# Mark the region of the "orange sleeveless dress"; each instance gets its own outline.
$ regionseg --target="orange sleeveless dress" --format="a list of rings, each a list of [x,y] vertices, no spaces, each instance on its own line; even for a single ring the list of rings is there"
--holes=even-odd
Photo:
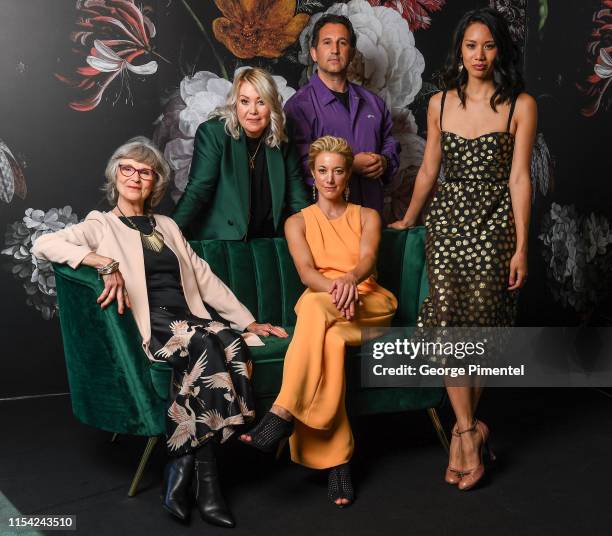
[[[295,418],[295,430],[290,439],[291,457],[294,462],[316,469],[328,468],[347,462],[352,457],[354,442],[345,407],[345,378],[344,367],[345,345],[361,345],[363,327],[389,326],[397,307],[397,300],[393,294],[376,283],[375,278],[371,276],[358,285],[361,300],[353,320],[347,321],[336,308],[329,293],[306,290],[295,305],[297,320],[293,337],[285,356],[282,387],[275,403],[289,411]],[[301,210],[305,223],[305,235],[317,270],[329,279],[338,278],[353,269],[359,261],[361,234],[361,206],[349,204],[341,217],[330,221],[316,204]]]

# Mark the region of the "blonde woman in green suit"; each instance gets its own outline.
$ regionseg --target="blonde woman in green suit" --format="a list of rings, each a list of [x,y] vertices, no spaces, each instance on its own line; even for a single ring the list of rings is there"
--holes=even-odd
[[[272,76],[261,68],[246,68],[236,75],[225,105],[214,111],[210,119],[200,125],[195,136],[193,157],[187,186],[173,213],[173,218],[189,239],[210,239],[241,240],[281,235],[285,218],[310,204],[306,188],[302,179],[298,156],[293,144],[287,137],[281,99]]]

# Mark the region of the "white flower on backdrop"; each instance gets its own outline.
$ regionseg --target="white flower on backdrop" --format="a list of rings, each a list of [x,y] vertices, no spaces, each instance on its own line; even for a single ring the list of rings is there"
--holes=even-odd
[[[44,319],[52,319],[57,309],[57,302],[54,271],[50,262],[41,260],[32,255],[32,244],[41,235],[63,229],[78,222],[78,218],[69,205],[62,208],[52,208],[47,211],[29,208],[25,211],[25,215],[21,221],[15,222],[8,226],[5,236],[5,249],[0,253],[11,258],[11,272],[15,278],[21,280],[27,297],[26,303],[40,311]]]
[[[157,62],[153,60],[143,65],[133,65],[114,51],[102,41],[97,39],[93,42],[96,55],[88,55],[86,59],[87,64],[100,72],[111,73],[121,72],[125,69],[138,75],[151,75],[156,73],[158,66]]]
[[[154,140],[163,150],[173,172],[174,186],[171,197],[177,202],[185,189],[193,151],[194,137],[199,125],[208,119],[210,113],[216,108],[223,105],[231,88],[231,82],[209,71],[200,71],[191,76],[185,77],[181,82],[178,93],[169,100],[162,115],[157,119],[157,126],[154,136]],[[286,80],[283,76],[272,75],[284,102],[294,94],[295,90],[288,85]],[[235,70],[234,76],[242,70],[249,66],[243,66]]]

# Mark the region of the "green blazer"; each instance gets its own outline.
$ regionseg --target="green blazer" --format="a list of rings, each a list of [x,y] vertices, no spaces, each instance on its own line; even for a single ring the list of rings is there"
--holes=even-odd
[[[218,239],[229,240],[241,240],[245,238],[248,230],[250,207],[250,183],[246,140],[243,131],[237,141],[225,132],[224,123],[218,119],[210,119],[199,126],[195,136],[193,157],[187,186],[174,211],[172,217],[188,238],[194,240]],[[280,236],[285,218],[309,205],[306,187],[302,179],[299,158],[293,143],[282,143],[281,148],[272,148],[264,144],[271,191],[273,224]]]

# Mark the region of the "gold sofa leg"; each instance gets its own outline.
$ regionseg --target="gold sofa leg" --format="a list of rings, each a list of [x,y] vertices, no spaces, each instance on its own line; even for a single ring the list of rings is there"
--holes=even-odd
[[[128,492],[128,496],[132,497],[136,494],[137,488],[144,472],[145,467],[156,444],[158,440],[158,436],[149,437],[138,467],[131,484],[130,488]]]
[[[448,454],[449,451],[449,443],[446,435],[439,418],[437,412],[435,408],[428,408],[427,412],[432,422],[437,434],[440,441],[443,447]]]

